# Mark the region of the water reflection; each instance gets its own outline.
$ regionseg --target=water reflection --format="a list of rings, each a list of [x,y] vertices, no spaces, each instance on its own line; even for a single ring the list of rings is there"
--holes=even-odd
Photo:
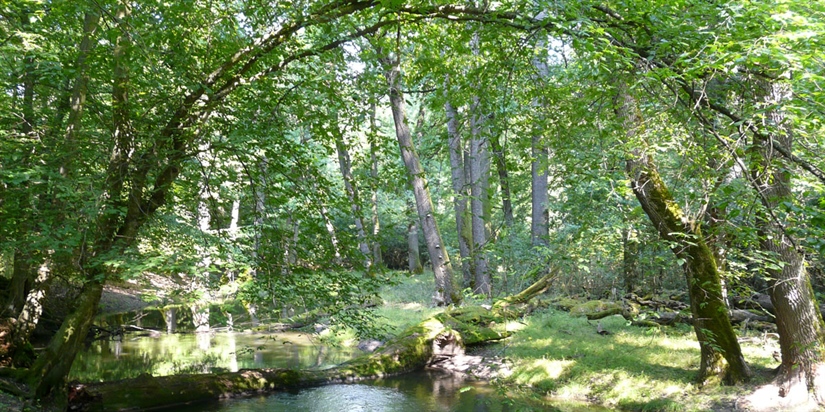
[[[360,353],[357,349],[341,348],[329,348],[312,341],[306,333],[280,333],[276,334],[260,333],[212,332],[214,333],[170,334],[147,336],[127,333],[121,341],[96,341],[85,351],[79,354],[69,377],[80,381],[103,381],[137,377],[142,374],[159,376],[182,373],[206,373],[222,371],[235,371],[246,368],[278,367],[299,369],[328,367],[345,361]]]

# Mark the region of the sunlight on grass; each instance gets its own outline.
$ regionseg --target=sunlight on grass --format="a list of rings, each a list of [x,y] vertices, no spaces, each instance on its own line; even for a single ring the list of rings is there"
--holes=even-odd
[[[529,384],[533,384],[543,379],[557,379],[576,362],[574,361],[557,360],[547,359],[539,359],[530,362],[526,365],[520,366],[524,371],[524,375],[529,377],[521,383]]]
[[[431,306],[431,302],[434,285],[432,273],[425,273],[411,276],[403,272],[394,272],[393,276],[394,282],[382,288],[379,294],[383,300],[384,304],[375,310],[382,325],[392,334],[396,334],[442,311],[444,308],[436,308]]]
[[[715,386],[700,388],[693,383],[699,364],[699,346],[689,325],[661,328],[642,328],[631,326],[619,316],[605,318],[600,321],[591,321],[552,309],[535,313],[522,324],[522,329],[506,345],[507,355],[514,360],[513,374],[506,380],[510,383],[529,387],[552,398],[585,400],[623,409],[645,411],[707,410],[741,391],[741,387],[732,388]],[[754,336],[742,344],[748,362],[760,371],[777,366],[770,363],[771,341]],[[610,334],[604,336],[597,333],[598,325]]]

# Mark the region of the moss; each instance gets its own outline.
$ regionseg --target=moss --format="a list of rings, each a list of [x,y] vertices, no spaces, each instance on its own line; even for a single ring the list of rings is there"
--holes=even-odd
[[[575,306],[570,309],[571,316],[585,316],[589,314],[593,314],[610,310],[617,310],[619,314],[622,309],[621,305],[613,302],[606,302],[599,300],[595,300],[582,303]]]
[[[580,305],[583,301],[568,297],[563,297],[558,299],[557,299],[552,302],[552,306],[561,310],[570,311],[574,307]]]

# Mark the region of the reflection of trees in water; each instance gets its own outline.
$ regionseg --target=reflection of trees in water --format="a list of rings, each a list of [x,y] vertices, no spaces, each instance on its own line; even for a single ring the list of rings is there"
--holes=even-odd
[[[144,353],[132,353],[124,349],[123,342],[119,341],[102,341],[91,350],[79,353],[73,365],[69,379],[84,382],[103,380],[107,381],[134,378],[144,373],[150,373],[155,367],[158,362],[157,358]]]
[[[164,320],[166,324],[167,329],[167,333],[173,333],[176,331],[177,313],[177,307],[172,306],[167,308],[164,312]]]
[[[196,333],[196,339],[198,348],[202,351],[208,351],[211,347],[211,341],[212,337],[210,333],[206,332],[207,333]]]
[[[238,365],[238,356],[236,346],[236,338],[234,332],[229,332],[227,336],[227,347],[229,359],[229,372],[236,372],[239,370]]]
[[[69,378],[84,381],[113,380],[139,377],[142,373],[157,376],[184,373],[206,373],[222,371],[236,371],[240,369],[274,367],[301,369],[316,367],[321,368],[353,358],[352,349],[330,347],[310,340],[307,335],[290,333],[269,335],[228,332],[224,333],[186,333],[163,334],[152,337],[127,333],[122,342],[106,341],[97,341],[87,350],[79,354]],[[174,323],[179,329],[182,321],[191,324],[190,312],[177,309]],[[165,328],[161,315],[165,311],[155,311],[161,324],[160,329]]]

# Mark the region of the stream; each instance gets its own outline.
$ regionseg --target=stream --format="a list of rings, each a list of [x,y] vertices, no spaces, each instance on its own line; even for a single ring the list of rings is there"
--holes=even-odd
[[[138,377],[141,373],[157,376],[187,373],[233,372],[248,368],[286,368],[299,369],[328,368],[363,354],[359,349],[328,346],[319,341],[317,335],[300,332],[257,333],[245,332],[171,333],[146,331],[128,333],[113,340],[97,340],[77,356],[69,379],[83,382],[106,381]],[[256,412],[271,411],[375,411],[398,412],[452,411],[512,411],[553,410],[576,411],[604,410],[581,405],[549,404],[530,399],[513,399],[485,382],[472,381],[451,373],[435,371],[422,371],[395,377],[365,381],[355,384],[338,384],[303,389],[293,392],[281,392],[175,407],[167,410],[191,412],[198,411]]]

